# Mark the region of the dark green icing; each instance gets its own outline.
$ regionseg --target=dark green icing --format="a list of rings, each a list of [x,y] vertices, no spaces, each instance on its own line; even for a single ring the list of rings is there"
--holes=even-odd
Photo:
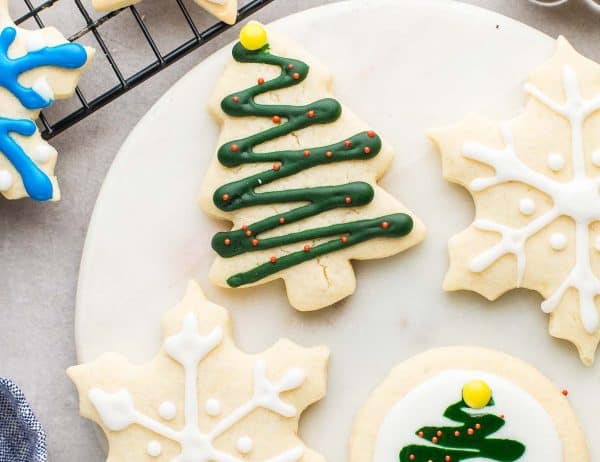
[[[452,462],[458,462],[469,459],[477,458],[503,462],[511,462],[519,460],[525,452],[526,448],[522,443],[508,439],[489,439],[488,436],[492,435],[505,425],[505,420],[501,417],[483,412],[475,413],[473,411],[467,412],[468,407],[463,400],[447,408],[443,417],[464,424],[460,426],[428,427],[421,428],[415,433],[427,442],[421,445],[414,444],[405,447],[401,450],[399,458],[400,462],[445,462],[448,455]],[[493,406],[493,400],[487,406]],[[473,434],[469,436],[469,428]],[[433,442],[433,438],[437,438],[437,442]],[[460,432],[457,437],[454,432]],[[440,431],[442,436],[437,436]]]
[[[222,165],[232,168],[245,164],[268,163],[269,169],[218,188],[213,195],[214,204],[223,211],[232,211],[252,206],[298,202],[299,206],[279,215],[268,217],[241,229],[218,233],[212,239],[213,249],[220,255],[227,258],[258,250],[263,250],[317,239],[334,238],[306,250],[297,251],[257,266],[251,270],[233,275],[227,281],[230,286],[237,287],[254,282],[282,270],[329,253],[378,237],[401,237],[411,232],[414,222],[408,214],[398,213],[375,218],[327,226],[261,239],[262,233],[338,208],[351,208],[367,205],[373,200],[374,190],[367,182],[353,182],[347,184],[264,192],[256,192],[257,188],[316,166],[353,160],[368,161],[381,151],[381,139],[373,132],[362,132],[332,145],[273,152],[254,152],[257,146],[274,139],[288,135],[310,126],[334,122],[341,116],[342,108],[338,101],[328,98],[303,106],[257,104],[255,96],[295,85],[303,81],[308,75],[309,65],[296,59],[279,57],[270,53],[268,47],[255,51],[248,51],[239,43],[233,47],[233,56],[238,62],[267,64],[281,67],[281,75],[228,96],[220,103],[224,113],[236,117],[281,117],[281,122],[268,129],[244,138],[230,141],[219,148],[218,159]]]

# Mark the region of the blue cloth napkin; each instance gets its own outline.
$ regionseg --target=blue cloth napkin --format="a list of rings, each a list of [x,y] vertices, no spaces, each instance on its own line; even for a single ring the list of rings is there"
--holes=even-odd
[[[19,387],[9,379],[0,378],[0,462],[47,462],[46,435],[41,425],[35,416]]]

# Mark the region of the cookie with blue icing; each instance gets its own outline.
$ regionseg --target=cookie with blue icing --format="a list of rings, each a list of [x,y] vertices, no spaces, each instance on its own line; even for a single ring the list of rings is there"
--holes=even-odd
[[[61,195],[54,174],[57,152],[40,135],[35,123],[40,111],[50,106],[56,100],[71,96],[75,90],[79,77],[94,55],[93,49],[69,42],[53,27],[30,31],[16,27],[9,16],[7,0],[0,0],[0,194],[9,199],[30,198],[41,201],[58,200]]]

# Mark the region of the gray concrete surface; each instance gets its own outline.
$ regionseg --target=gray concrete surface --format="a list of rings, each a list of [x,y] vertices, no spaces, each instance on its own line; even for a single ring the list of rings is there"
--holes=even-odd
[[[78,416],[76,394],[63,369],[75,363],[73,319],[79,261],[90,216],[102,182],[119,147],[137,121],[168,88],[198,62],[235,37],[236,28],[176,64],[88,119],[54,139],[53,143],[61,154],[57,171],[65,199],[56,204],[37,204],[28,200],[11,202],[0,200],[0,367],[0,376],[12,377],[22,386],[48,432],[50,461],[101,462],[105,457],[91,424]],[[595,13],[581,0],[571,0],[567,6],[550,9],[533,6],[526,0],[462,0],[469,3],[500,12],[555,36],[563,33],[579,50],[600,61],[600,13]],[[125,69],[132,69],[151,57],[139,34],[126,26],[134,24],[122,14],[123,19],[104,27],[108,43]],[[152,29],[161,32],[161,45],[166,50],[182,39],[185,28],[170,0],[146,0],[140,9]],[[277,0],[257,15],[257,19],[265,22],[334,0]],[[61,0],[53,11],[44,13],[44,19],[50,24],[59,25],[68,35],[82,26],[71,1]],[[82,85],[88,94],[98,93],[113,83],[100,56]],[[16,16],[23,9],[21,0],[9,0]],[[193,13],[208,23],[203,12]],[[56,113],[66,110],[64,104]]]

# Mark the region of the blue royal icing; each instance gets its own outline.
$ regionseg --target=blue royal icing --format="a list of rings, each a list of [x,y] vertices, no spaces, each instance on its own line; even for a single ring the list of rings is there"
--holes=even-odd
[[[21,147],[10,135],[11,132],[26,136],[32,136],[36,131],[36,126],[33,121],[26,119],[12,119],[0,117],[0,151],[11,163],[20,175],[22,179],[25,189],[31,198],[40,201],[44,201],[52,199],[53,195],[53,185],[49,177],[38,167]]]
[[[19,76],[23,73],[39,67],[50,66],[68,69],[76,69],[81,67],[87,62],[87,52],[83,46],[73,43],[68,43],[50,47],[45,47],[35,51],[31,51],[21,57],[13,59],[8,56],[8,50],[16,38],[17,32],[14,27],[5,27],[0,34],[0,85],[12,93],[26,109],[42,109],[52,104],[52,99],[48,100],[32,89],[22,86],[18,81]]]

